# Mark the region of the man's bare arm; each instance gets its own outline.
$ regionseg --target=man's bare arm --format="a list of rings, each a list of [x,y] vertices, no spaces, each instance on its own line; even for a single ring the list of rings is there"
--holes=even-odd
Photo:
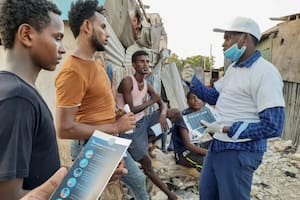
[[[81,123],[76,121],[75,118],[77,112],[79,108],[77,107],[56,107],[56,129],[58,136],[62,139],[89,139],[92,134],[95,130],[100,130],[107,133],[112,134],[118,134],[134,128],[135,128],[135,119],[133,113],[126,113],[121,117],[114,123],[99,125],[93,125]]]
[[[206,155],[207,151],[207,149],[197,147],[196,145],[192,144],[189,137],[189,133],[187,129],[179,127],[179,132],[182,138],[183,143],[186,149],[187,149],[192,152],[202,155]]]

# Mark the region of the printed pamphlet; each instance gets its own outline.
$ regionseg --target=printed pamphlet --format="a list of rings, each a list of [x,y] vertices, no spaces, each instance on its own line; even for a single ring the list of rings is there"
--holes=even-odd
[[[131,140],[126,139],[110,135],[100,131],[96,130],[91,137],[69,170],[67,174],[59,186],[54,192],[50,198],[52,200],[63,200],[61,199],[80,200],[84,199],[87,200],[94,200],[99,198],[105,188],[111,177],[124,155],[131,142]]]
[[[155,135],[156,136],[158,136],[163,133],[160,123],[156,123],[156,124],[150,127],[153,132]],[[168,125],[168,131],[172,126],[172,125],[171,121],[167,118],[166,120]]]
[[[216,114],[210,106],[206,105],[199,111],[195,112],[194,112],[183,116],[184,121],[189,131],[190,137],[192,143],[194,142],[198,143],[200,138],[205,134],[206,127],[202,125],[200,121],[203,120],[204,120],[210,123],[215,122],[217,118]]]

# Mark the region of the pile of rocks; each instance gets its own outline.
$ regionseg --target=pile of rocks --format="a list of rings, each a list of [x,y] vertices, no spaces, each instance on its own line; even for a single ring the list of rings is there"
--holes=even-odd
[[[297,149],[296,146],[292,145],[292,142],[288,140],[288,141],[278,138],[269,140],[268,145],[268,150],[264,156],[263,162],[260,167],[256,170],[253,182],[251,194],[253,200],[298,200],[300,199],[300,148]]]
[[[263,162],[256,171],[253,180],[251,195],[251,199],[256,200],[296,200],[300,199],[300,148],[296,148],[291,141],[284,140],[279,138],[269,140],[268,145],[268,150],[264,156]],[[159,149],[155,149],[156,157],[153,161],[153,165],[156,171],[164,182],[184,200],[199,200],[198,185],[198,180],[199,174],[196,170],[183,167],[176,165],[173,158],[173,151],[166,154],[162,153]],[[163,200],[168,198],[163,193],[149,181],[147,183],[149,188],[150,194],[152,200]]]
[[[198,186],[198,179],[200,174],[197,170],[193,168],[189,168],[178,165],[176,165],[174,158],[174,152],[169,152],[168,154],[162,153],[159,149],[155,149],[156,158],[152,160],[153,167],[160,177],[168,186],[168,187],[184,200],[188,200],[199,199]],[[167,199],[166,195],[161,191],[154,185],[149,180],[147,183],[148,187],[150,184],[150,192],[151,200],[162,200]]]

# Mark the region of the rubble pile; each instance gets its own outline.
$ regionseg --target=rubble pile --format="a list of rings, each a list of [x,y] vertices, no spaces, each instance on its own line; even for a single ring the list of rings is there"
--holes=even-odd
[[[188,199],[190,200],[199,199],[198,186],[198,180],[200,173],[196,169],[184,167],[185,166],[176,165],[174,158],[174,153],[170,151],[167,155],[158,149],[155,149],[156,158],[152,160],[153,167],[160,177],[168,186],[172,190],[179,196],[180,196],[182,200]],[[162,200],[166,199],[167,200],[167,196],[154,185],[150,181],[147,182],[148,186],[151,183],[151,188],[150,192],[151,200]]]
[[[264,156],[263,162],[256,171],[253,180],[251,195],[252,200],[300,200],[300,148],[297,149],[290,140],[284,140],[280,138],[276,138],[274,139],[270,139],[268,143],[268,150]],[[183,200],[199,200],[198,181],[199,174],[197,170],[184,167],[175,164],[173,157],[173,152],[169,152],[168,154],[162,153],[159,149],[155,149],[156,156],[153,160],[153,165],[156,171],[164,182],[167,183],[170,188]],[[167,199],[166,195],[162,192],[147,179],[148,190],[152,200],[162,200]],[[130,199],[130,195],[128,195],[126,199]]]
[[[268,145],[268,150],[264,156],[263,162],[260,167],[256,170],[255,175],[253,181],[251,195],[253,200],[300,200],[300,148],[292,145],[292,142],[289,140],[285,140],[278,138],[269,140]]]

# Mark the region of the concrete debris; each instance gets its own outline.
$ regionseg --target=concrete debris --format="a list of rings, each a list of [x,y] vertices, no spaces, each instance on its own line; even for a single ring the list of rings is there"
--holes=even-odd
[[[268,150],[264,156],[263,162],[259,168],[256,171],[253,181],[251,195],[253,200],[259,200],[263,199],[274,200],[296,200],[300,199],[300,161],[299,157],[300,153],[300,148],[293,145],[290,140],[284,140],[280,138],[276,138],[268,140]]]

